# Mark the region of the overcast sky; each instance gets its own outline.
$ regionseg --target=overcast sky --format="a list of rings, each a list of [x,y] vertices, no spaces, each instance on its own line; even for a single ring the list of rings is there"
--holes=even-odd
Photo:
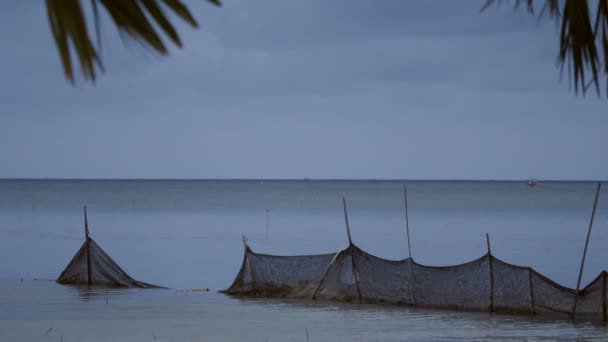
[[[203,26],[199,31],[180,26],[186,48],[172,51],[170,58],[160,58],[139,49],[137,44],[125,44],[106,22],[103,54],[107,71],[94,86],[82,82],[74,88],[65,80],[49,30],[43,1],[7,1],[0,3],[0,39],[3,43],[0,68],[0,177],[37,178],[270,178],[475,179],[607,179],[608,100],[594,97],[576,98],[561,79],[556,64],[558,37],[556,26],[505,6],[478,13],[483,1],[414,1],[328,0],[285,1],[263,0],[226,0],[223,8],[216,8],[200,0],[187,1]]]

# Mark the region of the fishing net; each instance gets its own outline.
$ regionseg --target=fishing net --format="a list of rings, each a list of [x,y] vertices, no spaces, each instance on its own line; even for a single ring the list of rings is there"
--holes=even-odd
[[[269,297],[304,298],[365,303],[383,303],[400,304],[431,308],[540,315],[549,315],[606,320],[606,271],[602,273],[580,292],[560,285],[528,267],[516,266],[500,260],[490,254],[464,264],[444,267],[432,267],[419,264],[410,259],[394,261],[384,259],[371,255],[352,244],[347,248],[335,254],[301,256],[274,256],[254,253],[246,244],[243,264],[233,284],[224,292],[228,294]]]
[[[334,255],[328,254],[305,256],[276,256],[253,253],[247,246],[246,251],[247,256],[244,260],[240,271],[231,287],[232,294],[244,294],[279,297],[306,298],[312,297],[316,287],[322,279],[325,268],[330,264]]]
[[[483,311],[488,309],[490,305],[490,283],[489,260],[486,256],[465,264],[447,267],[432,267],[415,264],[413,268],[414,280],[415,302],[416,306],[465,310],[470,311]]]
[[[155,288],[159,286],[138,281],[129,276],[117,263],[112,260],[94,240],[89,237],[86,240],[68,265],[58,278],[56,282],[62,284],[92,286],[111,287],[144,288]]]

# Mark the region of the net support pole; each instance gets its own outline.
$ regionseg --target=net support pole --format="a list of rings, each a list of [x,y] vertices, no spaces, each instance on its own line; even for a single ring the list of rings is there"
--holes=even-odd
[[[590,236],[593,224],[600,192],[601,192],[601,183],[598,183],[596,189],[593,207],[588,229],[586,237],[585,244],[578,277],[575,296],[572,311],[572,316],[574,318],[578,299],[580,288],[584,267]]]
[[[352,244],[352,239],[350,230],[348,217],[347,212],[346,201],[344,197],[342,197],[343,207],[344,214],[347,232],[348,242],[350,247]]]
[[[606,271],[603,271],[602,274],[601,279],[602,307],[602,321],[606,323],[608,316],[607,318],[608,313],[607,313],[606,292]]]
[[[411,247],[410,237],[409,222],[408,210],[407,191],[407,187],[404,183],[404,199],[405,213],[406,229],[408,248],[408,254],[410,259],[412,258]]]
[[[91,267],[90,242],[89,234],[88,221],[87,210],[87,206],[85,204],[84,209],[84,219],[85,231],[86,247],[87,269],[87,280],[88,286],[92,286]]]
[[[529,283],[530,295],[531,313],[532,315],[536,315],[535,305],[534,296],[533,286],[532,275],[532,269],[530,268],[528,268],[529,274]]]
[[[490,277],[490,305],[489,310],[490,312],[494,312],[494,280],[493,265],[492,258],[490,240],[489,235],[490,234],[486,233],[487,249],[487,253],[489,265]]]
[[[246,237],[243,234],[243,239],[245,254],[245,260],[246,264],[249,268],[251,281],[252,291],[254,296],[257,296],[257,293],[255,283],[254,273],[253,268],[248,255],[248,252],[250,249],[248,245]]]
[[[411,250],[410,234],[409,225],[408,205],[407,196],[407,186],[408,185],[404,184],[404,202],[405,214],[406,230],[408,247],[409,263],[408,261],[409,267],[410,283],[412,299],[412,305],[414,306],[416,305],[415,292],[415,281],[413,269],[413,260]]]
[[[312,298],[312,300],[315,300],[318,292],[321,288],[324,283],[326,278],[329,273],[329,272],[335,263],[335,262],[339,256],[343,251],[342,249],[335,254],[330,263],[327,267],[318,285],[313,293]]]
[[[344,197],[342,197],[343,207],[344,211],[344,215],[346,224],[349,247],[351,253],[352,269],[356,284],[358,298],[360,305],[362,302],[362,297],[360,288],[359,277],[358,271],[356,267],[354,248],[352,241],[349,223],[347,212],[346,201]]]

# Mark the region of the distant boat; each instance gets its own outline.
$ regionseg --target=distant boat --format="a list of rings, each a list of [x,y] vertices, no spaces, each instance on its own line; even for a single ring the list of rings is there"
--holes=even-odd
[[[535,179],[530,179],[527,184],[528,184],[528,186],[533,188],[534,187],[541,187],[544,185],[537,180]]]

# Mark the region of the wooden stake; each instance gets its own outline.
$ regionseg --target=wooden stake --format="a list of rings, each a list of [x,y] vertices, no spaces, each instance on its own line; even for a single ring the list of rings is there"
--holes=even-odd
[[[355,248],[352,242],[351,234],[349,224],[347,212],[346,201],[344,197],[342,197],[345,219],[347,230],[348,239],[349,243],[349,247],[351,254],[352,268],[355,279],[357,291],[359,302],[361,305],[362,301],[362,297],[360,287],[359,279],[359,275],[356,267],[355,256],[354,252]]]
[[[86,246],[87,268],[87,282],[89,287],[92,285],[91,268],[90,242],[88,223],[87,211],[87,207],[85,204],[84,209],[84,218],[85,228]]]
[[[597,185],[593,207],[589,225],[586,238],[580,269],[578,277],[575,297],[573,306],[572,311],[572,315],[574,318],[576,309],[580,288],[580,285],[582,278],[586,256],[587,251],[591,232],[598,201],[601,190],[601,183],[598,183]]]
[[[407,192],[407,187],[405,183],[404,185],[404,198],[405,210],[406,230],[407,234],[408,250],[409,257],[411,260],[412,256],[411,249],[410,237],[409,222],[408,211]]]
[[[530,268],[528,268],[529,274],[529,283],[530,293],[531,311],[532,315],[536,315],[535,307],[534,294],[533,288],[532,273],[532,269]]]
[[[249,268],[251,281],[252,291],[254,296],[257,296],[257,290],[256,290],[254,274],[252,265],[249,259],[248,252],[250,249],[247,242],[247,239],[243,233],[242,237],[242,241],[244,245],[244,261],[243,266],[248,266]],[[245,284],[243,280],[243,285]],[[245,276],[245,274],[242,275]]]
[[[487,254],[490,255],[491,255],[491,246],[490,242],[489,233],[486,233],[487,249]]]
[[[315,300],[318,292],[321,288],[328,274],[335,262],[339,256],[343,251],[342,249],[335,254],[330,263],[327,267],[321,279],[319,284],[316,288],[312,296],[312,299]]]
[[[414,273],[413,269],[414,265],[413,259],[411,257],[407,260],[409,260],[409,264],[410,282],[412,298],[412,305],[415,306],[416,306],[415,283]]]
[[[416,305],[415,292],[415,280],[413,270],[413,260],[411,250],[410,236],[409,227],[408,204],[407,199],[407,187],[404,183],[404,196],[405,214],[406,228],[408,248],[409,262],[410,283],[412,295],[412,305],[414,306]]]
[[[490,312],[494,312],[494,282],[493,265],[491,252],[491,248],[489,235],[490,234],[486,233],[487,247],[487,252],[489,264],[490,276]]]
[[[87,217],[87,207],[85,204],[84,209],[84,215],[85,233],[85,237],[88,241],[89,237],[88,219]]]
[[[352,241],[351,234],[350,230],[348,217],[347,212],[346,201],[344,197],[342,197],[343,207],[345,220],[346,224],[349,246],[352,245]]]
[[[607,313],[606,292],[606,271],[602,271],[601,282],[602,302],[602,318],[603,322],[607,322]]]

